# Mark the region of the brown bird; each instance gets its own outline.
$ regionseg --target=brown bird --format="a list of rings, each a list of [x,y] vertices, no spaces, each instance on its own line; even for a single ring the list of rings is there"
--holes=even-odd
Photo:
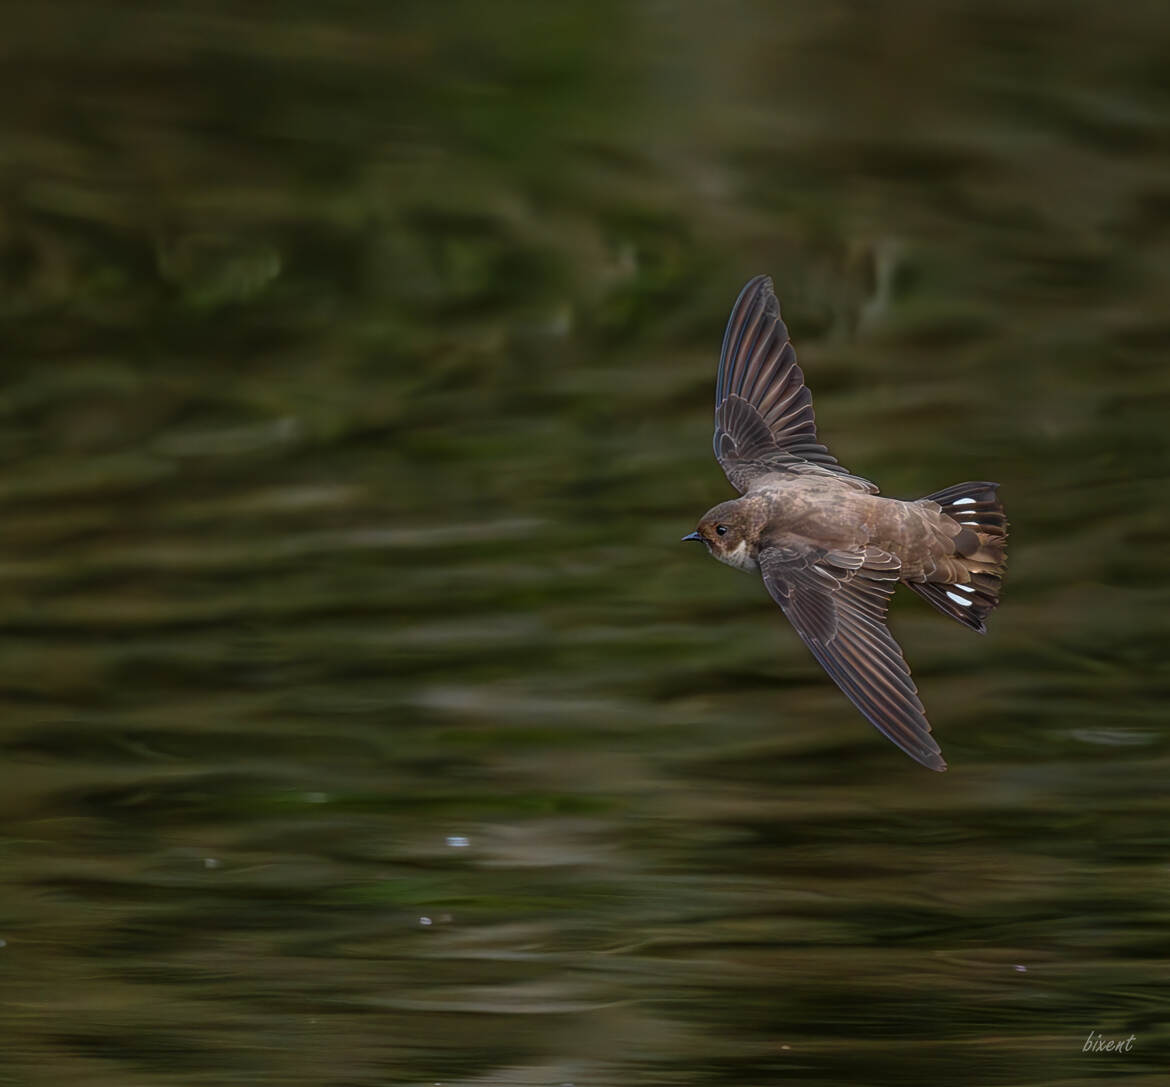
[[[702,541],[715,559],[742,570],[761,573],[765,586],[823,668],[871,723],[915,760],[936,771],[947,769],[900,648],[885,625],[888,603],[898,582],[903,582],[945,614],[984,634],[986,617],[998,602],[1006,555],[1007,523],[993,483],[966,481],[912,502],[880,497],[878,486],[844,469],[817,439],[812,403],[769,277],[757,276],[746,285],[735,303],[725,332],[717,377],[714,452],[726,475],[742,496],[711,508],[685,540]]]

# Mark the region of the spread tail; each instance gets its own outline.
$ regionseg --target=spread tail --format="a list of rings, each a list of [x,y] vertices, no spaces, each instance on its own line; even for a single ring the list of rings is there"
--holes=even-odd
[[[960,564],[966,577],[953,583],[933,582],[908,582],[911,588],[943,613],[981,633],[985,632],[984,619],[997,606],[1006,559],[1007,520],[996,493],[997,484],[986,482],[964,482],[927,496],[924,500],[938,503],[944,513],[959,523],[963,528],[955,540],[956,553],[954,557]]]

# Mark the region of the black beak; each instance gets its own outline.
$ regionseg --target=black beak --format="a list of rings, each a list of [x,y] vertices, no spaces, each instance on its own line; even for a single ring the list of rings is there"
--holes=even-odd
[[[702,541],[703,537],[696,531],[682,537],[682,542],[693,541]]]

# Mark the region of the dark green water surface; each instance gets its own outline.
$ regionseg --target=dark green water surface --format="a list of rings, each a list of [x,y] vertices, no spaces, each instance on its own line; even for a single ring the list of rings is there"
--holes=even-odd
[[[61,3],[0,6],[0,1084],[153,1087],[250,1084],[432,1087],[1166,1084],[1170,1075],[1170,516],[1170,17],[1159,3],[759,3]],[[732,494],[709,453],[714,368],[726,313],[744,280],[771,272],[818,407],[821,434],[844,464],[906,498],[966,479],[997,479],[1013,526],[1005,601],[982,639],[901,593],[891,613],[951,769],[931,775],[881,739],[815,665],[758,583],[677,542],[706,508]],[[1132,1042],[1127,1053],[1082,1053],[1090,1032]]]

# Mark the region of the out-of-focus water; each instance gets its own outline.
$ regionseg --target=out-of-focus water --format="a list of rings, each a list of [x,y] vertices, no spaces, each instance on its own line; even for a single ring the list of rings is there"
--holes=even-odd
[[[1170,482],[1170,25],[1161,6],[1081,3],[757,3],[129,5],[6,4],[0,50],[0,857],[0,1084],[380,1085],[1161,1084],[1170,1066],[1170,761],[1166,499]],[[725,316],[743,281],[771,272],[816,398],[821,434],[849,467],[907,498],[968,478],[998,480],[1014,528],[1004,603],[983,640],[901,594],[892,615],[952,770],[931,775],[880,738],[814,664],[759,585],[677,542],[705,508],[732,494],[710,456],[712,381]],[[1125,1053],[1082,1053],[1090,1031],[1134,1042]]]

